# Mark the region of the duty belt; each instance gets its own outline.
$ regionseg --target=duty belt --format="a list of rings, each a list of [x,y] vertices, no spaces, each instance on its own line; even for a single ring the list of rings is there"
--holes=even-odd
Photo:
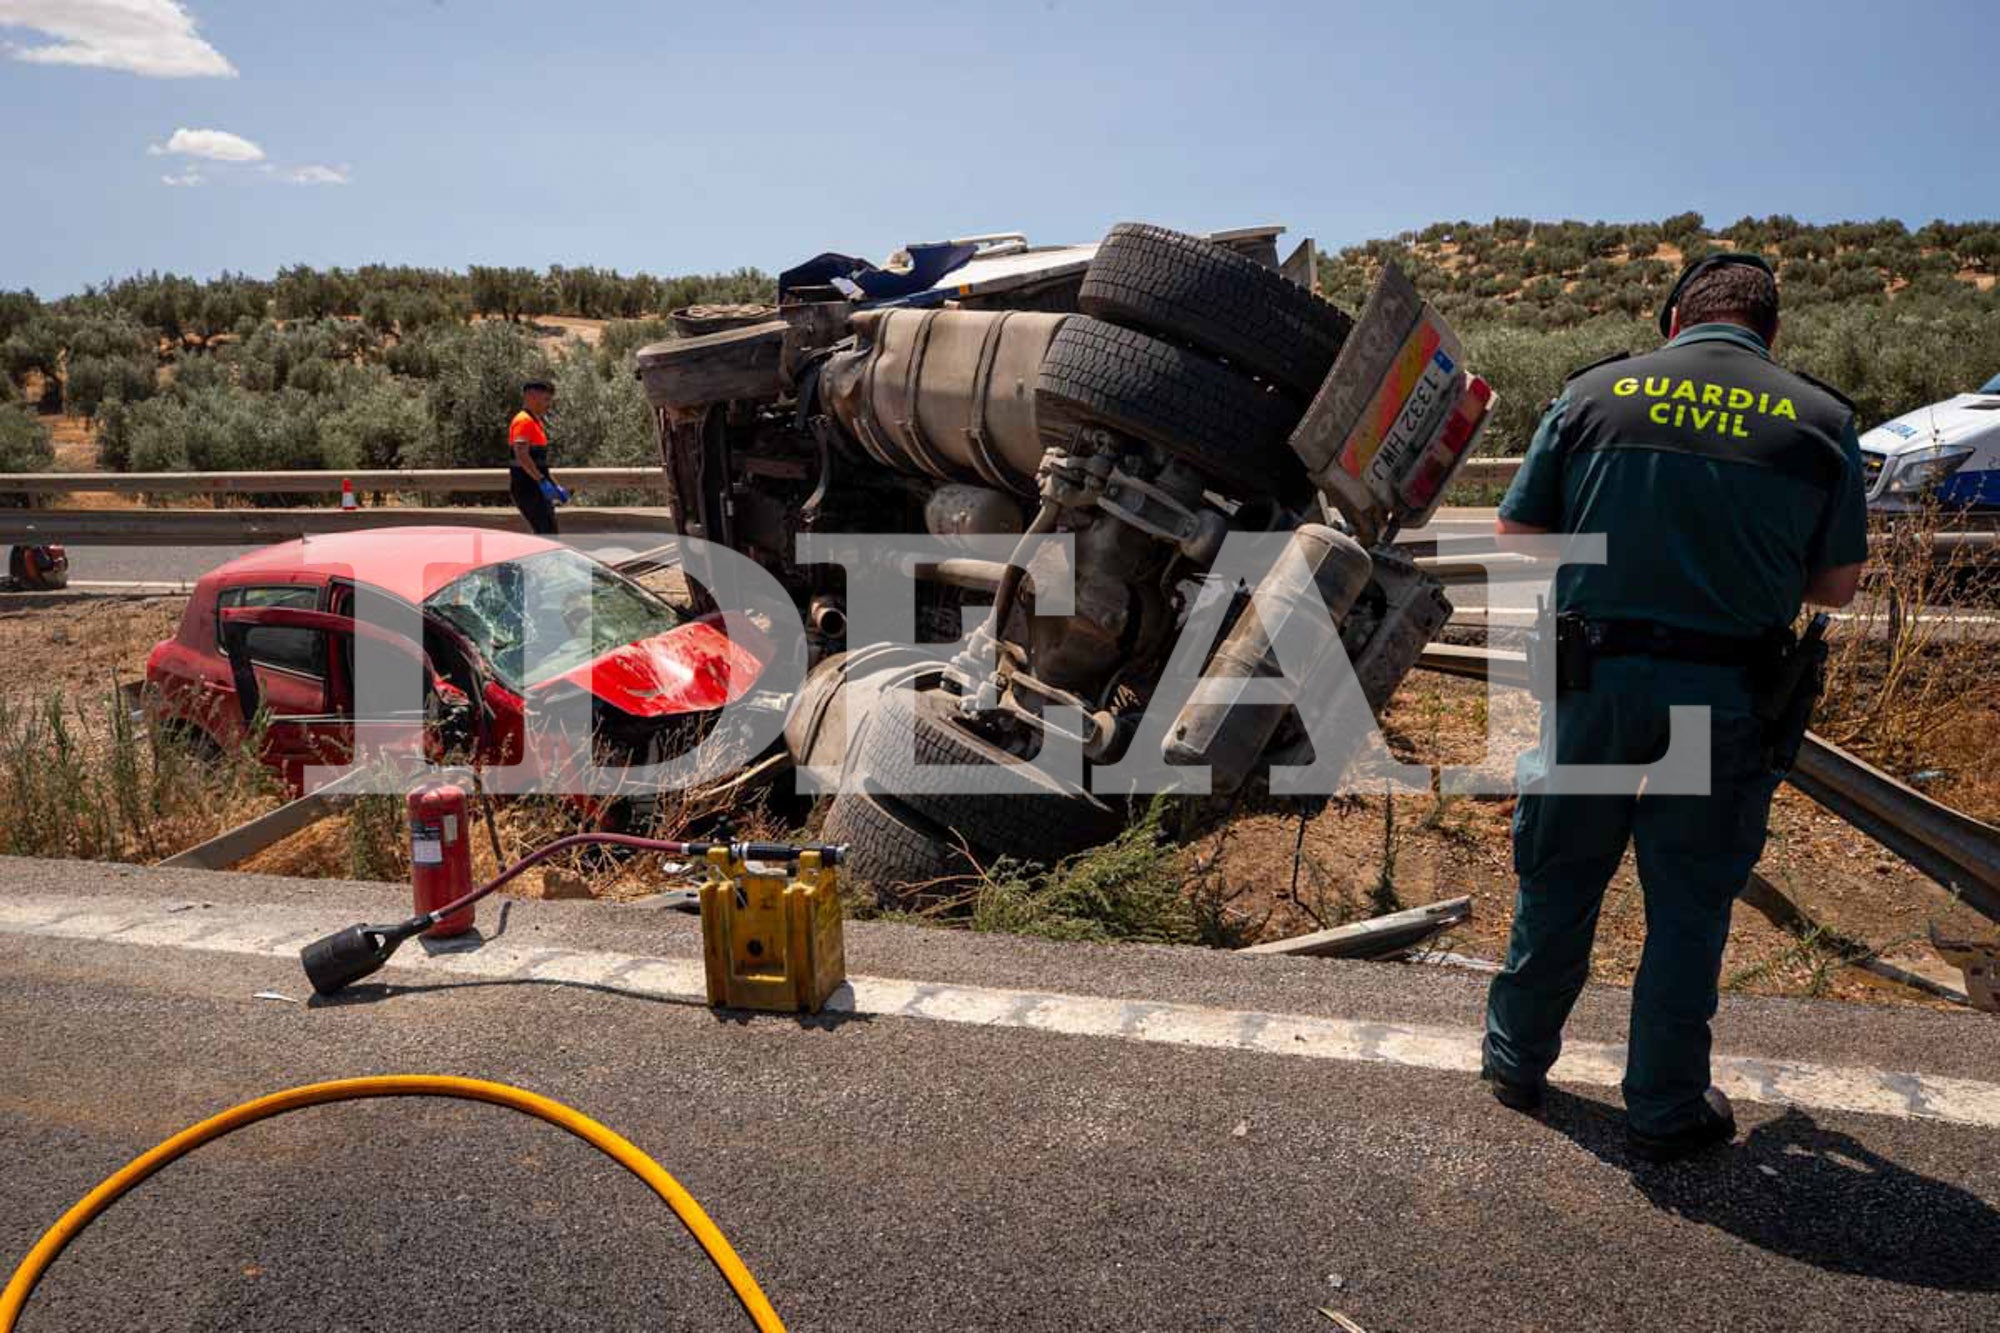
[[[1549,634],[1547,621],[1538,637],[1544,652],[1553,647],[1555,658],[1555,683],[1559,693],[1590,689],[1593,662],[1601,657],[1642,656],[1747,669],[1760,677],[1787,655],[1793,642],[1789,628],[1756,637],[1709,634],[1649,621],[1594,619],[1572,611],[1553,616],[1553,634]]]
[[[1765,665],[1788,647],[1792,637],[1789,630],[1753,637],[1713,634],[1644,620],[1611,620],[1574,616],[1577,626],[1594,657],[1642,655],[1712,665],[1753,667]],[[1563,620],[1572,618],[1564,615],[1558,618],[1560,632]]]

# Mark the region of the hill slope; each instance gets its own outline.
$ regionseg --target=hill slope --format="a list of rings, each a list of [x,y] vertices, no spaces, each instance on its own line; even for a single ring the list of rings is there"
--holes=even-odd
[[[1555,394],[1568,371],[1619,350],[1642,351],[1658,344],[1652,319],[1683,263],[1720,249],[1763,252],[1778,270],[1784,311],[1778,358],[1835,384],[1856,400],[1864,426],[1983,382],[2000,372],[2000,223],[1936,223],[1912,232],[1897,220],[1811,225],[1781,215],[1710,229],[1698,213],[1645,223],[1534,222],[1517,218],[1444,223],[1346,249],[1321,260],[1322,289],[1342,306],[1358,306],[1383,262],[1394,260],[1467,337],[1468,354],[1504,395],[1487,447],[1510,453],[1524,449],[1541,405]]]

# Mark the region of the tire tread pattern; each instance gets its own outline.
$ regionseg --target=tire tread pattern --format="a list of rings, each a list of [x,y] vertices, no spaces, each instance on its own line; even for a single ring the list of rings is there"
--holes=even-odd
[[[1120,812],[1082,790],[1062,784],[953,722],[952,697],[942,692],[885,690],[859,739],[858,776],[866,783],[927,820],[962,837],[984,861],[1004,856],[1048,864],[1115,836],[1126,822]],[[940,791],[939,765],[978,765],[997,776],[1006,789],[998,792]]]
[[[1316,393],[1353,325],[1345,312],[1279,272],[1214,242],[1148,224],[1120,223],[1109,232],[1088,269],[1079,294],[1079,309],[1100,319],[1193,344],[1279,386],[1306,401]]]
[[[1062,325],[1044,358],[1037,383],[1037,418],[1047,444],[1062,446],[1077,426],[1096,423],[1185,459],[1229,493],[1249,498],[1291,494],[1304,479],[1303,467],[1287,443],[1302,411],[1294,402],[1201,353],[1088,316],[1076,316]]]

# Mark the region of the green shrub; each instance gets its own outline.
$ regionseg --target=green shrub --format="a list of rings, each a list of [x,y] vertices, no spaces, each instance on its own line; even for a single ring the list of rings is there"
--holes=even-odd
[[[555,379],[557,394],[551,411],[550,430],[557,466],[637,466],[658,462],[651,412],[636,378],[630,372],[602,374],[594,358],[573,354],[563,361]]]
[[[1888,302],[1820,306],[1786,316],[1776,351],[1780,360],[1828,381],[1854,400],[1864,428],[1919,406],[1978,386],[2000,370],[2000,305],[1991,298],[1912,298],[1908,295]]]
[[[486,316],[502,316],[512,323],[524,317],[548,312],[554,304],[552,292],[540,275],[529,269],[473,266],[468,271],[471,304],[474,311]]]
[[[423,445],[429,422],[422,391],[378,373],[378,377],[350,395],[339,408],[327,415],[321,423],[323,453],[329,466],[353,469],[384,469],[408,466],[425,453]]]
[[[507,426],[520,405],[522,383],[531,378],[553,378],[547,357],[529,334],[509,325],[488,321],[457,330],[435,342],[436,370],[427,390],[427,409],[431,427],[424,437],[418,465],[445,468],[503,466],[510,456],[506,438]]]
[[[14,473],[47,471],[54,460],[54,450],[48,429],[29,408],[15,404],[0,405],[0,472]]]
[[[1469,365],[1494,385],[1500,397],[1481,443],[1481,453],[1517,455],[1524,452],[1545,407],[1558,394],[1569,373],[1617,351],[1644,351],[1658,344],[1657,332],[1644,323],[1607,315],[1572,328],[1551,332],[1491,323],[1460,325]]]
[[[157,366],[153,356],[141,354],[112,356],[71,356],[65,376],[65,393],[70,410],[88,416],[96,416],[104,402],[113,399],[136,403],[154,395],[156,387]]]
[[[621,373],[630,375],[636,367],[632,357],[641,347],[676,337],[676,331],[672,321],[662,316],[645,319],[612,321],[602,330],[596,349],[596,356],[602,373]]]
[[[1663,219],[1659,224],[1659,231],[1663,238],[1685,248],[1685,243],[1701,237],[1706,229],[1703,215],[1696,211],[1688,211]]]
[[[107,463],[121,464],[134,471],[220,471],[307,470],[338,466],[348,460],[329,459],[322,437],[321,425],[332,412],[331,400],[293,389],[259,392],[230,387],[204,389],[184,395],[165,395],[134,405],[123,405],[100,427],[100,452]]]
[[[19,291],[0,290],[0,342],[3,342],[17,331],[39,317],[43,308],[33,292],[24,289]]]

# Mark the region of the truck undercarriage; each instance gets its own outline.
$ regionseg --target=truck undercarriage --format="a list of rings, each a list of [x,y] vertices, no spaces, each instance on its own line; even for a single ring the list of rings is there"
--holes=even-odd
[[[1475,443],[1491,391],[1461,368],[1456,339],[1391,268],[1358,322],[1279,270],[1273,228],[1202,239],[1143,224],[1120,224],[1098,246],[1037,253],[1013,236],[915,248],[881,270],[829,255],[788,274],[773,318],[642,349],[637,369],[654,410],[677,530],[756,560],[793,598],[806,628],[810,671],[786,731],[797,763],[841,775],[824,832],[853,846],[852,873],[898,903],[996,856],[1047,863],[1114,836],[1129,818],[1133,749],[1207,780],[1208,803],[1262,789],[1273,766],[1321,758],[1287,697],[1238,688],[1260,676],[1292,681],[1294,702],[1346,687],[1377,712],[1451,612],[1440,586],[1389,543],[1399,525],[1422,521]],[[968,543],[919,567],[915,646],[858,641],[843,566],[801,559],[799,539],[810,534],[906,534]],[[1164,694],[1182,636],[1204,607],[1200,689]],[[1251,575],[1216,573],[1226,543],[1258,535],[1282,556]],[[1036,762],[1051,739],[1081,752],[1081,772]],[[1333,656],[1354,669],[1315,681],[1316,661]]]

